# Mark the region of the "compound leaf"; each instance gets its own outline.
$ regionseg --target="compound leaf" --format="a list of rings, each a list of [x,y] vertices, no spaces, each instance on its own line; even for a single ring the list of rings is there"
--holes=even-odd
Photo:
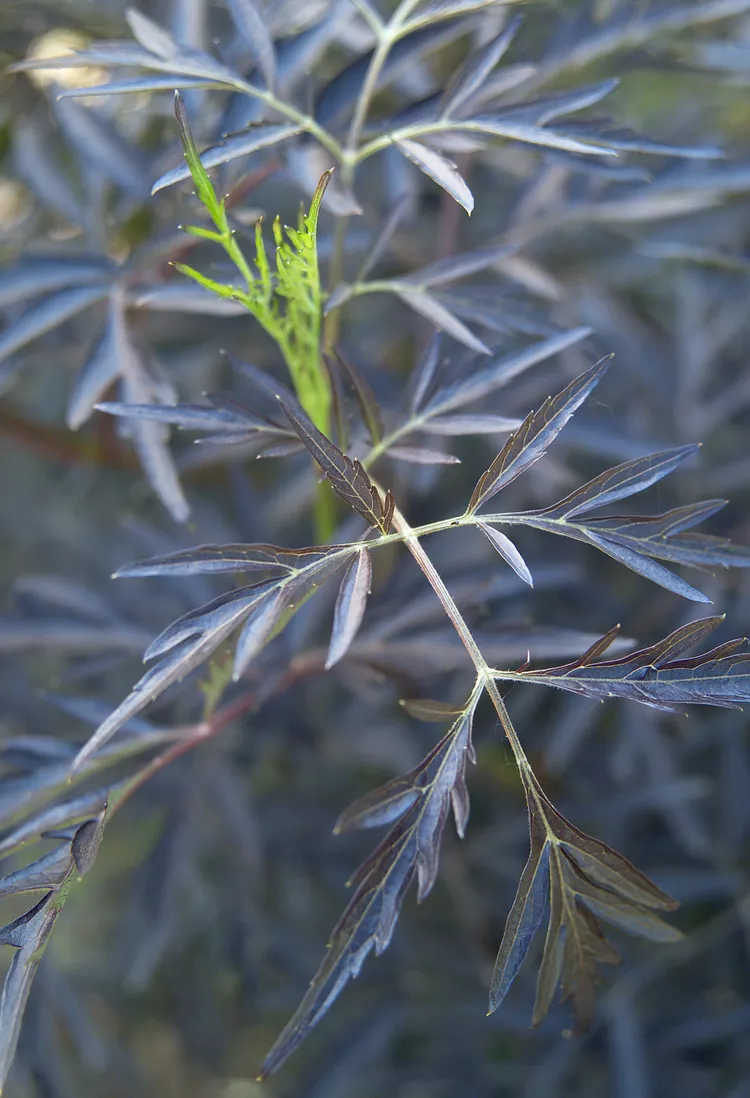
[[[370,827],[393,823],[389,832],[351,879],[356,892],[331,935],[326,955],[299,1007],[266,1058],[260,1075],[263,1079],[277,1070],[326,1013],[350,979],[357,977],[369,952],[383,953],[391,940],[404,896],[415,874],[418,878],[418,900],[426,898],[436,879],[440,843],[448,812],[453,804],[459,833],[465,824],[468,806],[465,796],[464,773],[467,756],[471,749],[471,727],[478,696],[475,692],[449,731],[416,769],[356,801],[338,820],[336,832],[355,827]]]
[[[589,697],[601,699],[615,697],[636,701],[660,709],[672,711],[688,703],[732,708],[750,700],[750,655],[742,639],[729,641],[707,652],[688,658],[681,658],[685,650],[698,643],[723,621],[722,617],[714,616],[692,622],[676,630],[661,641],[616,659],[600,661],[585,656],[569,664],[538,670],[527,670],[509,673],[507,677],[519,681],[530,681],[566,690]],[[613,639],[610,632],[602,641],[604,647]],[[592,647],[594,654],[603,650],[601,645]]]
[[[598,383],[608,366],[612,356],[607,356],[573,381],[554,398],[548,398],[537,412],[530,412],[520,427],[510,435],[503,449],[479,480],[472,494],[466,514],[472,514],[485,503],[543,456],[547,446],[551,444],[578,408]]]

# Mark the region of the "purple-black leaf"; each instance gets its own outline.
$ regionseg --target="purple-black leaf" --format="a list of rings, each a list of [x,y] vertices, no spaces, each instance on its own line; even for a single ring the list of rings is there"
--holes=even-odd
[[[83,877],[92,867],[97,857],[102,840],[106,817],[106,803],[97,817],[85,821],[76,829],[71,842],[71,853],[79,877]]]
[[[51,256],[43,258],[22,258],[14,268],[0,272],[0,306],[5,307],[30,298],[54,292],[108,281],[111,270],[104,261],[84,256],[68,260]]]
[[[490,348],[470,331],[462,322],[433,296],[418,287],[413,287],[404,282],[393,281],[392,286],[393,291],[416,312],[423,316],[437,328],[468,348],[480,354],[490,354]]]
[[[357,459],[351,459],[340,451],[323,433],[318,430],[300,407],[278,396],[279,402],[297,435],[320,467],[335,492],[371,525],[377,527],[384,533],[388,532],[393,511],[389,492],[383,503],[378,491],[373,485],[366,471]]]
[[[551,444],[578,408],[598,383],[606,370],[612,356],[607,356],[573,381],[554,398],[548,398],[537,412],[530,412],[519,429],[512,433],[503,449],[479,480],[472,494],[467,510],[467,514],[472,514],[485,503],[543,456],[547,446]]]
[[[110,318],[103,333],[96,343],[90,355],[78,374],[68,401],[67,414],[67,423],[71,430],[78,430],[89,417],[98,400],[120,374],[121,364],[118,358],[116,338]]]
[[[568,520],[596,508],[630,496],[646,489],[670,473],[700,450],[698,445],[687,445],[632,460],[605,471],[577,489],[559,502],[538,512],[550,518]]]
[[[337,833],[352,827],[371,827],[392,823],[390,831],[351,879],[356,892],[331,935],[326,955],[298,1009],[264,1061],[261,1078],[275,1072],[325,1014],[349,980],[356,977],[370,952],[382,953],[391,940],[404,896],[416,873],[418,880],[418,900],[424,899],[433,886],[437,872],[440,841],[449,810],[453,805],[458,831],[462,832],[469,811],[464,779],[466,759],[471,750],[471,727],[478,696],[474,695],[453,726],[417,768],[353,803],[336,824]]]
[[[678,904],[616,851],[574,827],[551,804],[532,775],[524,778],[529,813],[530,852],[506,926],[496,963],[490,993],[489,1014],[496,1010],[509,990],[547,911],[549,917],[533,1012],[533,1025],[538,1025],[549,1011],[557,986],[562,983],[562,997],[572,1001],[577,1033],[584,1032],[592,1019],[597,980],[596,966],[600,963],[617,964],[620,956],[603,936],[598,921],[599,917],[626,931],[660,941],[674,941],[682,937],[679,931],[662,920],[654,911],[672,911]]]
[[[353,389],[359,406],[363,421],[367,429],[372,445],[376,445],[383,436],[382,412],[377,400],[368,382],[362,373],[349,358],[337,347],[335,355],[335,360],[350,382]],[[330,370],[333,363],[326,357]]]
[[[243,626],[237,641],[232,677],[237,682],[242,676],[250,663],[265,646],[278,626],[292,596],[291,589],[272,585],[253,605],[250,613]]]
[[[394,459],[410,463],[425,465],[451,465],[460,464],[460,459],[451,454],[423,447],[403,446],[389,446],[387,452]]]
[[[510,673],[509,678],[552,686],[589,697],[601,699],[615,697],[636,701],[660,709],[672,711],[688,704],[712,705],[722,707],[735,707],[750,700],[750,655],[743,640],[733,640],[705,653],[682,659],[683,651],[699,642],[722,622],[722,617],[710,617],[689,623],[657,643],[615,659],[597,662],[586,658],[556,667]]]
[[[513,419],[501,416],[477,414],[467,414],[463,415],[447,415],[430,419],[425,423],[420,425],[419,430],[426,433],[447,436],[453,436],[504,433],[517,429],[521,424],[520,419]]]
[[[474,199],[470,189],[453,162],[427,145],[410,139],[395,139],[395,146],[414,164],[445,191],[471,215],[474,207]]]
[[[421,288],[435,286],[460,279],[487,269],[516,252],[517,247],[505,245],[491,245],[451,256],[437,261],[425,267],[419,268],[400,279],[403,283],[412,284]]]
[[[372,571],[372,563],[370,551],[363,547],[349,564],[342,579],[335,606],[333,627],[325,667],[329,669],[337,663],[346,653],[355,637],[363,618],[371,585]]]
[[[541,925],[548,908],[550,847],[547,841],[536,847],[532,839],[532,849],[520,880],[515,898],[507,918],[503,936],[494,967],[490,992],[488,1013],[493,1013],[503,1001],[527,954],[533,938]]]
[[[232,161],[281,142],[302,132],[304,127],[292,124],[268,124],[257,126],[244,133],[230,135],[217,144],[201,153],[200,160],[206,170]],[[152,194],[192,177],[188,164],[183,164],[165,173],[156,180],[151,189]]]
[[[481,360],[452,384],[437,388],[423,410],[435,416],[462,407],[471,402],[480,399],[528,369],[579,342],[591,333],[591,328],[581,327],[557,334],[484,364]]]
[[[31,891],[45,891],[56,890],[68,874],[72,864],[71,847],[67,843],[60,846],[29,864],[0,878],[0,898]]]
[[[532,588],[533,586],[533,578],[526,564],[518,550],[505,534],[482,522],[478,522],[479,527],[496,550],[519,577]]]
[[[229,11],[238,33],[248,44],[262,74],[268,89],[273,90],[276,78],[276,59],[272,36],[261,13],[253,0],[228,0]]]
[[[109,289],[107,283],[61,290],[27,309],[19,319],[9,325],[0,335],[0,361],[8,357],[32,341],[42,336],[84,310],[107,297]]]
[[[192,549],[180,550],[164,556],[155,557],[119,568],[113,575],[118,578],[164,575],[189,575],[203,573],[228,573],[258,570],[284,574],[324,559],[348,547],[343,545],[317,548],[288,549],[266,544],[233,545],[202,546]]]
[[[0,943],[14,947],[15,951],[5,978],[0,1005],[0,1088],[4,1086],[16,1049],[23,1014],[33,980],[61,906],[51,902],[53,894],[51,892],[29,911],[0,929]]]
[[[660,586],[692,601],[702,603],[711,603],[710,598],[663,566],[639,552],[614,540],[592,530],[587,530],[585,534],[585,540],[630,569]]]
[[[472,52],[452,77],[444,94],[441,106],[441,116],[447,117],[456,113],[463,104],[479,91],[490,74],[506,52],[521,25],[521,17],[514,17],[502,32],[485,45]]]

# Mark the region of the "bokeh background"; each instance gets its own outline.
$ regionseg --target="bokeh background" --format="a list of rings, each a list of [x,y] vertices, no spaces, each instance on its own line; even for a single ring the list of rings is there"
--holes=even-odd
[[[750,1094],[750,747],[745,713],[705,709],[668,717],[628,703],[604,705],[529,688],[508,699],[523,741],[553,802],[578,825],[614,845],[683,903],[675,918],[686,938],[674,947],[622,940],[623,966],[605,974],[595,1026],[586,1038],[571,1040],[565,1007],[556,1007],[538,1032],[528,1028],[536,972],[530,959],[501,1010],[485,1020],[488,977],[528,844],[521,786],[488,712],[477,721],[479,765],[469,774],[473,817],[464,843],[446,834],[437,889],[421,908],[408,899],[390,950],[366,969],[280,1076],[261,1085],[253,1081],[265,1053],[303,993],[346,898],[344,882],[372,845],[369,836],[332,837],[333,821],[353,797],[416,764],[435,739],[435,726],[415,724],[397,705],[404,692],[462,694],[463,658],[410,562],[395,553],[380,565],[361,651],[330,676],[308,675],[151,780],[109,826],[96,868],[69,900],[35,981],[7,1094],[12,1098],[383,1098],[748,1098]],[[141,400],[199,402],[204,390],[242,389],[219,352],[224,348],[273,371],[281,365],[253,322],[192,297],[166,264],[183,245],[176,226],[196,212],[186,185],[149,196],[152,181],[179,161],[170,92],[57,101],[58,90],[107,80],[93,67],[0,77],[0,259],[3,263],[0,344],[0,716],[3,829],[13,820],[26,783],[87,736],[87,717],[118,703],[140,672],[140,653],[167,622],[217,591],[206,581],[110,580],[117,565],[163,550],[212,540],[307,544],[310,477],[305,462],[256,462],[242,450],[207,450],[157,431],[128,437],[90,404],[116,390],[117,374],[96,359],[110,292],[85,295],[107,275],[126,296],[129,331],[143,366]],[[407,163],[389,154],[369,162],[356,187],[364,213],[349,222],[350,276],[401,194],[409,206],[381,268],[399,274],[454,252],[503,241],[520,249],[482,275],[441,288],[441,301],[498,349],[583,323],[593,336],[493,394],[491,411],[521,414],[603,353],[617,352],[608,379],[546,459],[508,493],[520,507],[547,503],[601,468],[650,450],[701,440],[701,456],[653,494],[654,510],[702,498],[730,498],[710,529],[750,545],[750,248],[750,3],[709,0],[671,5],[639,0],[523,4],[525,21],[509,57],[543,93],[617,76],[620,85],[597,110],[657,143],[608,165],[508,143],[456,152],[477,201],[472,219]],[[700,612],[576,544],[520,539],[538,585],[529,597],[485,546],[460,534],[435,543],[435,555],[485,643],[509,661],[572,656],[619,620],[625,636],[649,643]],[[0,1],[0,66],[84,46],[92,39],[129,39],[121,0]],[[345,309],[342,341],[394,415],[430,326],[391,295],[368,295]],[[314,104],[336,73],[372,44],[350,0],[265,0],[266,15],[279,41],[318,34],[295,77],[296,100]],[[324,164],[302,145],[257,153],[224,169],[240,223],[279,213],[289,222]],[[381,113],[442,88],[469,48],[495,34],[509,14],[502,4],[461,22],[460,30],[414,52],[377,102]],[[459,467],[392,467],[400,505],[417,521],[459,512],[495,440],[458,440]],[[139,8],[184,41],[214,50],[245,72],[253,65],[221,0],[146,0]],[[259,664],[267,679],[325,643],[334,592],[324,592],[310,615]],[[186,99],[201,144],[251,121],[224,92],[191,90]],[[722,636],[743,635],[750,619],[747,572],[699,576],[698,582],[727,616]],[[193,684],[147,714],[157,727],[195,720],[200,698]],[[726,159],[661,155],[658,145],[722,147]],[[323,215],[321,253],[329,255],[335,218]],[[59,300],[78,264],[77,302]]]

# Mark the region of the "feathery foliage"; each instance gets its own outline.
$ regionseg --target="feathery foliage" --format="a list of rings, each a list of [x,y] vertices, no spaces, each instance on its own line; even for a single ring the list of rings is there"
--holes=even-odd
[[[28,572],[15,585],[17,612],[0,619],[0,650],[39,661],[46,700],[8,681],[13,727],[0,744],[1,896],[29,895],[0,936],[13,951],[0,1006],[0,1085],[15,1058],[37,1094],[65,1057],[57,1037],[44,1070],[36,1050],[51,1026],[30,1006],[27,1041],[20,1024],[37,970],[41,1001],[74,1001],[45,947],[86,915],[74,887],[130,825],[140,852],[125,859],[145,902],[114,889],[134,942],[126,986],[145,989],[157,964],[213,940],[213,971],[253,973],[253,986],[308,987],[262,1064],[255,1036],[247,1069],[269,1077],[299,1048],[374,953],[432,976],[417,998],[435,1046],[434,1093],[562,1093],[559,1059],[589,1056],[585,1044],[558,1045],[537,1070],[531,1042],[521,1077],[502,1074],[524,995],[541,1043],[556,996],[570,1003],[575,1035],[606,1026],[623,1096],[647,1096],[634,996],[651,969],[695,956],[715,927],[700,905],[723,897],[731,920],[746,907],[747,762],[739,724],[704,724],[693,741],[663,731],[693,705],[731,711],[750,699],[747,641],[727,638],[723,616],[685,618],[688,603],[720,603],[746,616],[747,523],[719,494],[747,483],[747,461],[738,453],[750,400],[742,359],[746,327],[747,164],[695,134],[693,98],[651,139],[639,133],[633,79],[713,80],[724,91],[743,81],[748,0],[704,0],[690,5],[580,2],[554,9],[484,0],[316,3],[176,0],[122,12],[131,36],[109,13],[92,18],[92,36],[58,58],[29,47],[23,18],[11,37],[9,158],[33,208],[1,244],[13,261],[0,278],[0,383],[18,403],[0,426],[70,464],[91,466],[102,515],[74,533],[85,582]],[[23,415],[24,365],[50,350],[79,366],[64,413],[73,436]],[[351,897],[321,950],[322,923],[348,854],[330,855],[319,835],[332,801],[359,791],[333,831],[387,830],[350,879]],[[495,1018],[466,1024],[455,993],[456,944],[429,955],[445,891]],[[703,781],[679,770],[704,742],[729,791],[718,797],[715,846],[693,810]],[[624,977],[596,1002],[601,966],[621,961],[603,926],[672,947],[627,959]],[[140,519],[111,533],[138,464],[172,521],[192,524],[187,534],[163,533],[132,486],[126,507]],[[390,1009],[381,1029],[370,1009],[347,1066],[376,1058],[402,1025]],[[664,1079],[681,1080],[673,1062],[691,1018],[661,1039]],[[413,882],[425,933],[395,932]],[[647,867],[659,885],[614,848],[568,821],[551,799]],[[516,872],[525,803],[530,849],[516,887]],[[103,561],[118,582],[101,594],[90,578]],[[320,1092],[344,1094],[334,1068],[322,1068]],[[368,1093],[407,1092],[386,1071]],[[82,1048],[94,1048],[81,1019],[66,1023]],[[605,710],[598,722],[587,700],[638,703]],[[647,491],[657,498],[636,514],[626,501]],[[682,855],[707,860],[702,886]],[[74,736],[49,731],[52,707]],[[410,721],[447,725],[438,740]],[[131,687],[133,656],[149,665]],[[398,1000],[384,982],[371,996]],[[295,905],[297,938],[284,936]],[[609,99],[615,119],[593,113]],[[263,233],[269,210],[274,256]]]

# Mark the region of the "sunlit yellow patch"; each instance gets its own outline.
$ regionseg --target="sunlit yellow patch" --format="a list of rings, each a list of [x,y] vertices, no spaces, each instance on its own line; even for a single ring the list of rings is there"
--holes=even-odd
[[[67,28],[54,28],[31,42],[26,60],[35,60],[55,59],[72,54],[88,47],[90,41],[80,32]],[[94,65],[74,68],[54,67],[32,70],[28,75],[33,82],[42,88],[53,83],[67,88],[96,86],[107,81],[106,71]]]

